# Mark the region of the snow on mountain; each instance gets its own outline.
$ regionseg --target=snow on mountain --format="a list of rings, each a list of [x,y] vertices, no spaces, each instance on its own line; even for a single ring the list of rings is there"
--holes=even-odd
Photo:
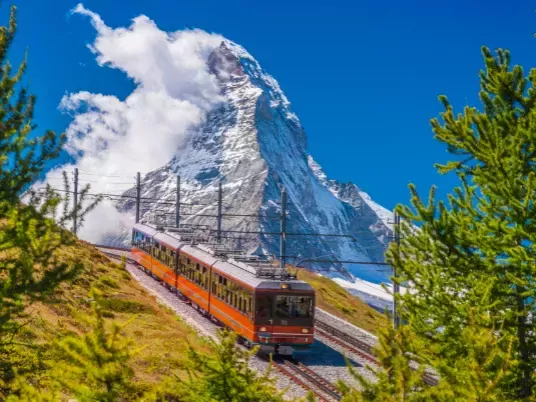
[[[352,183],[341,183],[329,179],[320,166],[306,151],[307,138],[303,128],[276,80],[265,72],[254,58],[242,47],[226,40],[209,55],[206,68],[218,78],[222,95],[226,100],[209,114],[203,123],[191,129],[189,139],[172,160],[163,162],[163,167],[146,174],[142,180],[142,196],[162,200],[156,203],[142,202],[142,216],[152,220],[169,218],[174,223],[176,176],[181,176],[181,224],[207,225],[215,229],[217,220],[210,216],[216,213],[215,201],[218,182],[222,180],[224,212],[223,230],[254,233],[224,232],[225,241],[250,252],[261,252],[279,256],[279,239],[277,235],[254,232],[279,233],[280,196],[282,186],[287,189],[289,214],[287,228],[289,233],[351,234],[354,238],[289,235],[287,247],[288,263],[296,263],[304,259],[330,259],[375,262],[383,262],[385,248],[392,239],[392,213],[372,201],[369,196]],[[375,283],[386,282],[390,274],[388,267],[376,265],[332,264],[310,262],[303,265],[322,268],[327,275],[342,280],[347,288],[357,278]],[[134,200],[129,199],[120,205],[120,209],[135,214]],[[126,231],[116,236],[126,243],[131,239]],[[135,195],[135,189],[130,189],[125,195]]]

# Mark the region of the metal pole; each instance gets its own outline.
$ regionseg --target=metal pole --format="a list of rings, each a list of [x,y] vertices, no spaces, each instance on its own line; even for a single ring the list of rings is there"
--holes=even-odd
[[[175,224],[176,228],[179,228],[180,220],[180,176],[177,176],[177,180],[176,199],[176,209]]]
[[[287,200],[287,196],[285,188],[283,188],[281,194],[281,218],[280,216],[281,221],[280,242],[280,268],[285,270],[286,264],[286,222]]]
[[[136,183],[136,223],[138,223],[140,219],[140,205],[141,191],[140,176],[140,172],[137,172]]]
[[[399,285],[397,281],[398,277],[397,269],[395,264],[393,267],[393,272],[394,282],[393,286],[394,292],[394,299],[393,310],[394,324],[395,328],[398,328],[400,324],[399,307],[398,298],[400,291]],[[399,214],[395,212],[395,228],[394,226],[395,231],[394,236],[395,234],[395,241],[398,255],[399,255],[400,239],[400,218]]]
[[[218,189],[218,204],[217,225],[217,241],[220,242],[221,240],[222,220],[222,182],[220,179]]]
[[[73,202],[74,200],[73,223],[73,232],[76,236],[77,232],[77,224],[78,204],[78,168],[74,168],[74,197]]]

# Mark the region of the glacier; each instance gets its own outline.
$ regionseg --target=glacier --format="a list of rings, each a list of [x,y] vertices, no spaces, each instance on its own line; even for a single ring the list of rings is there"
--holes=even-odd
[[[258,62],[241,46],[225,39],[208,57],[206,68],[217,77],[224,101],[210,112],[203,123],[189,130],[188,139],[172,160],[164,161],[160,168],[145,174],[141,182],[141,197],[159,200],[154,202],[142,201],[141,216],[148,221],[174,222],[177,176],[181,178],[181,225],[204,225],[216,228],[216,205],[218,184],[221,180],[223,191],[224,243],[252,252],[279,256],[279,236],[270,233],[279,233],[280,196],[283,186],[288,193],[288,208],[287,231],[291,233],[312,234],[346,234],[354,237],[287,236],[287,262],[294,265],[305,259],[330,259],[344,261],[364,261],[371,265],[310,262],[302,264],[336,280],[351,292],[380,309],[392,307],[392,296],[378,284],[390,282],[391,269],[387,266],[373,264],[384,262],[384,253],[393,236],[393,213],[371,200],[369,195],[353,183],[342,183],[328,178],[320,166],[307,151],[307,136],[298,118],[276,80],[262,69]],[[129,227],[109,237],[107,241],[128,244],[130,240]],[[133,198],[124,198],[118,206],[119,211],[135,214],[135,204]],[[133,187],[122,195],[133,197],[137,192]]]

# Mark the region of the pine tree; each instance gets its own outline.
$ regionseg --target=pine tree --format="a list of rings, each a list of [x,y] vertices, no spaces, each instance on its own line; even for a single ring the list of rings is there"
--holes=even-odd
[[[61,196],[49,186],[37,190],[30,187],[41,175],[47,163],[58,156],[65,142],[65,136],[48,131],[41,137],[31,132],[36,128],[32,121],[35,99],[25,88],[18,89],[26,67],[26,61],[22,62],[16,73],[12,75],[12,68],[6,57],[16,31],[16,8],[12,7],[8,26],[0,27],[0,257],[0,390],[6,387],[2,380],[13,376],[13,369],[10,358],[12,347],[16,342],[16,333],[29,318],[25,313],[30,303],[46,300],[62,282],[74,278],[81,268],[80,264],[69,265],[58,260],[56,250],[75,241],[74,237],[63,228],[76,213],[82,218],[97,204],[98,198],[87,209],[82,206],[88,194],[89,186],[83,188],[78,204],[70,209],[68,181],[65,175],[65,195]],[[21,203],[22,191],[26,191],[27,203]]]
[[[26,378],[17,375],[14,382],[12,386],[11,394],[6,398],[6,402],[55,402],[60,400],[58,390],[54,389],[51,391],[46,392],[42,390],[39,390],[30,384]]]
[[[462,345],[464,352],[462,356],[456,354],[456,359],[438,357],[434,350],[434,342],[429,342],[428,337],[418,337],[413,333],[410,325],[403,325],[396,331],[392,325],[380,331],[378,345],[375,349],[375,354],[380,364],[378,369],[370,368],[376,375],[378,381],[370,381],[349,367],[351,373],[360,385],[360,389],[356,390],[343,383],[338,384],[344,395],[343,402],[386,401],[396,402],[409,401],[431,401],[446,402],[465,401],[496,402],[509,400],[508,393],[500,386],[509,369],[513,366],[511,351],[514,337],[505,335],[501,338],[492,327],[489,316],[481,313],[490,307],[486,298],[488,294],[484,292],[484,300],[474,303],[476,307],[466,305],[468,321],[456,342]],[[429,384],[425,382],[423,375],[425,368],[434,367],[435,377],[439,376],[439,384]]]
[[[239,402],[284,402],[282,393],[277,391],[274,385],[274,381],[270,376],[270,371],[260,375],[249,366],[250,358],[256,353],[256,349],[246,350],[236,345],[236,334],[223,330],[218,335],[218,341],[209,341],[214,352],[210,354],[199,353],[190,347],[188,351],[189,357],[186,367],[189,374],[189,379],[185,381],[176,378],[172,384],[168,384],[167,391],[163,392],[168,398],[172,396],[178,400],[185,402],[214,402],[218,401]]]
[[[435,364],[441,369],[442,380],[454,387],[468,385],[471,364],[477,364],[481,380],[471,379],[477,390],[491,381],[496,395],[515,400],[533,399],[535,394],[534,373],[536,368],[535,323],[532,317],[536,301],[536,208],[535,199],[536,174],[535,170],[536,156],[536,70],[532,69],[526,78],[520,66],[510,67],[509,51],[498,49],[496,58],[486,47],[482,48],[486,69],[480,73],[482,110],[466,106],[461,114],[456,114],[445,96],[439,97],[445,108],[440,120],[434,118],[431,123],[436,138],[447,146],[453,160],[437,167],[441,174],[455,173],[461,183],[448,198],[448,205],[435,199],[435,189],[431,189],[428,203],[423,202],[414,186],[410,185],[412,207],[399,205],[396,210],[404,219],[400,248],[393,245],[388,252],[388,259],[400,273],[399,281],[414,289],[400,298],[402,306],[401,314],[416,335],[427,342]]]
[[[116,324],[112,324],[110,329],[107,329],[102,314],[102,309],[99,304],[100,295],[96,289],[92,289],[91,293],[93,317],[94,321],[90,332],[80,337],[67,337],[59,341],[57,345],[64,359],[59,362],[55,362],[51,368],[55,370],[54,378],[71,394],[76,397],[79,402],[90,401],[108,401],[135,400],[136,389],[132,381],[133,371],[129,364],[130,360],[138,351],[131,340],[120,335],[121,328]]]
[[[375,373],[376,381],[371,381],[357,372],[349,365],[350,374],[355,378],[360,386],[359,390],[351,388],[345,382],[339,382],[338,386],[343,394],[342,402],[380,402],[425,401],[429,400],[429,388],[423,378],[425,366],[422,361],[416,361],[418,356],[422,356],[423,349],[418,340],[411,332],[409,327],[401,327],[398,331],[391,325],[380,330],[378,345],[373,349],[380,365],[378,369],[368,366],[369,370]]]

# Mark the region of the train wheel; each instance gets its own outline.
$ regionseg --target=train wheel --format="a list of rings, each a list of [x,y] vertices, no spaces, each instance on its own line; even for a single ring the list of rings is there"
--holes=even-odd
[[[237,339],[237,342],[241,345],[243,345],[246,349],[250,350],[252,346],[250,341],[243,337],[239,335]]]

